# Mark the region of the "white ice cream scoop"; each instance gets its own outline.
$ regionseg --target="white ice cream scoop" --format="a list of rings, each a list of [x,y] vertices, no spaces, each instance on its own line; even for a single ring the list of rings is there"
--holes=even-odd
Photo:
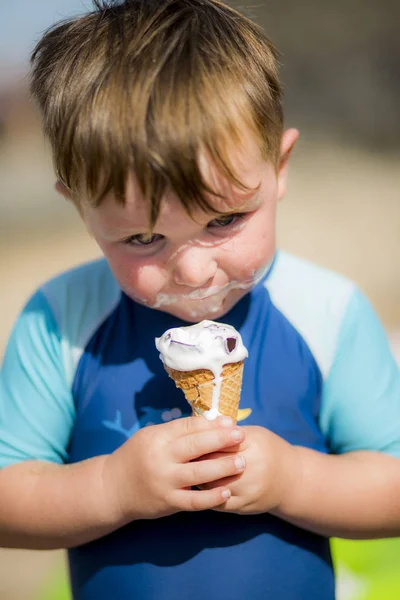
[[[171,370],[186,372],[205,370],[210,371],[213,376],[212,404],[209,410],[204,410],[200,413],[209,420],[214,419],[220,415],[220,398],[221,386],[223,382],[222,373],[224,366],[234,363],[241,363],[249,355],[238,331],[232,326],[205,320],[197,324],[185,327],[168,329],[160,338],[156,338],[156,346],[160,353],[160,358],[172,378]],[[196,392],[200,395],[201,391],[199,386]],[[180,383],[175,380],[177,386],[182,387]]]

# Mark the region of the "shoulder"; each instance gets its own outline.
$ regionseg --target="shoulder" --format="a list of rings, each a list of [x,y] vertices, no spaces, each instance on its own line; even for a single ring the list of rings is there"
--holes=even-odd
[[[269,292],[272,301],[275,306],[291,323],[302,336],[310,348],[324,377],[327,377],[333,362],[339,334],[345,314],[356,291],[356,285],[344,276],[306,260],[279,250],[271,272],[265,284]]]
[[[100,259],[69,270],[49,280],[39,288],[38,294],[43,297],[51,312],[56,325],[63,350],[64,366],[71,379],[78,361],[86,345],[96,331],[104,321],[114,310],[120,301],[121,291],[105,259]]]
[[[67,320],[70,321],[79,315],[82,324],[82,317],[86,317],[91,320],[95,317],[100,318],[114,308],[119,300],[121,291],[113,276],[105,259],[100,259],[79,266],[64,272],[48,281],[39,288],[49,305],[57,322],[61,324]]]
[[[29,300],[15,323],[8,342],[0,374],[1,413],[0,418],[0,466],[33,458],[61,463],[68,460],[68,446],[76,415],[75,401],[72,389],[77,367],[88,342],[107,317],[118,305],[121,292],[105,260],[99,260],[68,271],[52,279],[39,288]]]
[[[107,262],[103,257],[83,264],[63,272],[44,283],[40,289],[50,300],[72,292],[79,291],[79,297],[83,298],[88,295],[94,295],[101,286],[106,286],[105,291],[110,290],[119,290],[118,285],[114,278]]]
[[[273,304],[293,326],[307,343],[321,371],[324,380],[319,418],[319,424],[328,441],[331,452],[340,453],[363,449],[377,450],[400,456],[400,439],[398,426],[400,415],[400,371],[391,352],[384,329],[372,306],[354,283],[341,275],[285,253],[279,252],[270,275],[265,283]]]

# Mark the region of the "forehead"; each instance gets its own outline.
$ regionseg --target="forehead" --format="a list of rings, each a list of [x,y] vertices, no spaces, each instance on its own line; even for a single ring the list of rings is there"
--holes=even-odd
[[[227,152],[229,170],[233,177],[224,172],[210,157],[205,151],[201,153],[198,160],[199,169],[204,182],[213,193],[204,193],[205,198],[217,214],[239,209],[247,204],[252,199],[259,189],[263,174],[267,165],[262,155],[260,147],[253,135],[245,136],[240,145],[232,145]],[[127,201],[144,205],[141,193],[134,174],[128,180],[127,193]],[[169,204],[175,193],[169,188],[164,195],[162,204]]]
[[[170,224],[175,221],[183,219],[190,219],[197,222],[207,221],[214,216],[226,213],[240,211],[256,202],[258,194],[258,188],[245,191],[227,184],[217,190],[221,197],[210,194],[206,194],[207,199],[213,208],[213,212],[207,212],[199,208],[194,208],[190,215],[178,197],[170,189],[166,192],[161,202],[159,213],[155,228],[166,223]],[[128,222],[144,232],[149,226],[149,213],[148,204],[143,198],[134,175],[126,193],[126,201],[124,205],[118,204],[113,197],[107,198],[102,207],[101,211],[109,224],[122,224]]]
[[[208,156],[206,152],[201,153],[199,157],[199,168],[202,176],[206,184],[219,196],[228,200],[231,198],[234,203],[246,201],[251,194],[253,194],[259,185],[262,171],[265,165],[265,162],[258,142],[249,131],[247,135],[242,134],[240,144],[232,144],[226,151],[229,166],[233,175],[241,185],[235,183],[231,178],[224,174],[215,162]]]
[[[205,193],[205,197],[214,210],[215,214],[239,211],[256,202],[261,184],[268,174],[274,175],[274,170],[271,164],[265,162],[258,145],[252,136],[248,136],[239,147],[232,147],[229,151],[229,165],[235,178],[241,183],[236,183],[221,171],[215,163],[204,152],[199,158],[199,168],[204,181],[215,194]],[[132,172],[127,181],[124,205],[117,203],[112,192],[105,197],[99,207],[95,209],[98,218],[102,217],[111,226],[121,226],[128,221],[143,230],[148,229],[149,217],[149,203],[144,199],[136,175]],[[162,199],[157,224],[167,221],[187,211],[172,189],[167,189]],[[211,214],[199,209],[195,209],[192,216],[196,220],[208,220]]]

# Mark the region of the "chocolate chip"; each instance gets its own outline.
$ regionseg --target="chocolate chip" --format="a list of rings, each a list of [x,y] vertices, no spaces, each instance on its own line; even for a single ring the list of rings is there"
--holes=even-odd
[[[237,342],[237,338],[231,337],[226,339],[226,345],[229,353],[233,352],[233,351],[236,347]]]

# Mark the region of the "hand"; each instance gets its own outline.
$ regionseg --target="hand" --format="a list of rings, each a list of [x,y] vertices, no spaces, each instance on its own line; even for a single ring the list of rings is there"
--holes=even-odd
[[[214,508],[226,501],[230,494],[229,488],[224,485],[214,486],[208,490],[192,489],[192,487],[227,478],[242,470],[235,465],[235,449],[245,437],[242,429],[234,425],[230,419],[222,418],[210,422],[202,418],[190,417],[141,429],[119,448],[105,459],[103,474],[103,486],[108,498],[110,510],[115,512],[119,526],[135,519],[149,519],[161,517],[181,511],[196,511]],[[200,456],[221,452],[219,459],[213,458],[196,461]],[[222,453],[229,448],[230,452]]]
[[[244,442],[238,447],[234,447],[235,454],[243,458],[246,468],[241,474],[218,480],[203,485],[202,489],[210,490],[215,488],[228,487],[231,492],[231,496],[224,504],[219,506],[216,510],[241,514],[254,514],[276,510],[290,492],[295,479],[297,465],[298,461],[295,447],[265,428],[254,426],[243,427],[246,437]],[[223,454],[219,452],[210,457],[204,457],[209,461],[211,457],[219,461]],[[225,456],[231,450],[227,448],[224,452]]]

